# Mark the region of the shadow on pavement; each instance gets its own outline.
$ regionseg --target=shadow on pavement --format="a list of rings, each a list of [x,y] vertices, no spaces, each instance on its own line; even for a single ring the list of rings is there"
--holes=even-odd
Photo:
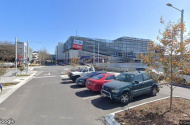
[[[128,105],[126,104],[121,104],[120,102],[114,101],[108,98],[98,97],[100,98],[98,98],[91,100],[92,105],[93,105],[97,108],[104,110],[108,110],[120,107],[124,107]],[[129,103],[131,103],[136,102],[147,98],[151,98],[150,97],[149,95],[144,95],[136,97]]]
[[[75,84],[70,86],[70,88],[74,89],[85,88],[83,86],[77,85],[75,82]]]
[[[62,80],[70,80],[69,78],[63,78]],[[72,80],[71,81],[72,81]]]
[[[100,94],[100,92],[94,92],[90,90],[82,90],[84,91],[76,92],[75,94],[76,96],[81,97],[86,97],[95,96]]]
[[[59,84],[70,84],[74,82],[71,81],[64,81]]]
[[[174,84],[173,85],[175,86],[185,88],[190,89],[190,86],[186,85]]]

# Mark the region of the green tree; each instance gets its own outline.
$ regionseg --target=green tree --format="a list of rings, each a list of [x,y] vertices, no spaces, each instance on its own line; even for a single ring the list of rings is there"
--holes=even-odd
[[[143,60],[143,63],[147,64],[147,65],[150,69],[162,67],[164,75],[164,80],[166,83],[170,88],[170,112],[172,109],[172,100],[174,87],[173,84],[174,83],[182,82],[181,79],[177,79],[188,72],[190,59],[190,51],[188,47],[190,42],[190,40],[185,40],[181,43],[180,38],[179,40],[180,36],[181,30],[187,31],[184,29],[185,25],[184,23],[181,27],[181,22],[174,23],[170,22],[166,25],[166,27],[162,33],[160,30],[160,34],[158,38],[159,42],[158,44],[154,44],[156,43],[152,41],[150,41],[149,48],[148,47],[149,52],[145,55],[142,56]],[[165,24],[162,18],[161,19],[161,24]],[[179,74],[179,70],[181,70],[184,74]],[[155,53],[156,50],[159,53]]]

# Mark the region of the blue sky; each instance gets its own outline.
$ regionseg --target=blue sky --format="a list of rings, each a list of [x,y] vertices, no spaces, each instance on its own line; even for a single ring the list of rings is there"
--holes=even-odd
[[[187,26],[187,30],[190,31],[190,0],[122,0],[0,0],[0,41],[10,41],[14,42],[16,35],[18,38],[18,40],[26,42],[27,40],[31,41],[29,46],[34,50],[39,50],[45,48],[47,49],[49,53],[54,53],[56,44],[59,42],[65,42],[68,38],[70,36],[76,35],[76,29],[79,37],[80,36],[96,38],[108,39],[112,40],[122,36],[126,36],[133,37],[150,39],[155,40],[159,33],[159,29],[163,29],[164,27],[160,22],[160,18],[162,15],[166,22],[170,20],[172,21],[176,21],[181,18],[181,13],[174,9],[165,5],[168,3],[168,2],[174,4],[172,5],[180,9],[184,9],[184,20]],[[43,43],[36,43],[41,42]]]

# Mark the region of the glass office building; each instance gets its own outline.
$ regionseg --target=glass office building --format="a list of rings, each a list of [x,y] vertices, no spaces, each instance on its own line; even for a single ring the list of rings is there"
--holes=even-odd
[[[80,54],[83,52],[85,52],[98,54],[98,45],[99,47],[99,53],[100,55],[116,57],[121,60],[126,61],[137,59],[138,54],[147,53],[148,44],[150,40],[148,39],[142,39],[130,37],[121,37],[117,39],[113,40],[100,39],[83,37],[76,36],[72,36],[68,38],[68,39],[64,44],[64,53],[68,53],[70,49],[71,50],[75,50],[77,49],[73,49],[73,41],[75,40],[79,40],[83,42],[82,44],[82,48],[79,53],[78,56],[84,56]],[[66,57],[69,58],[69,57],[70,56]]]

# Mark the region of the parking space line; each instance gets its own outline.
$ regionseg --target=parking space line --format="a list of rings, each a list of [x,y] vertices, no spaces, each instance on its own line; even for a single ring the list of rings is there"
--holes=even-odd
[[[96,96],[92,96],[83,98],[84,100],[89,99],[100,97],[102,96],[100,95],[94,95]]]
[[[79,88],[73,90],[75,91],[79,91],[84,90],[88,90],[86,87],[84,88]]]

